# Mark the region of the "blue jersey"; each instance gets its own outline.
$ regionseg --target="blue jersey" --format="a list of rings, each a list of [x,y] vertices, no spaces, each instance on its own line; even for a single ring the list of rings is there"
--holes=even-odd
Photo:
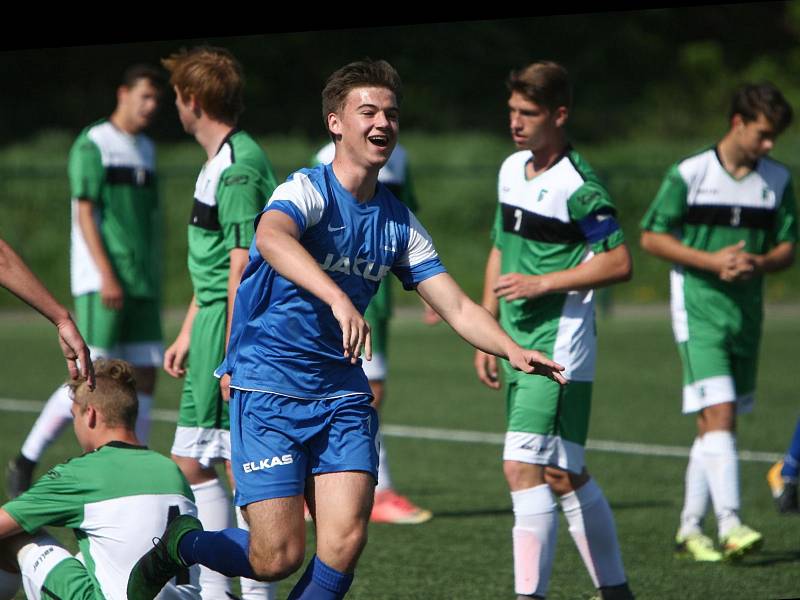
[[[305,399],[331,398],[345,395],[371,393],[360,362],[353,364],[343,356],[342,331],[329,306],[311,293],[278,274],[257,250],[254,240],[250,247],[249,260],[237,293],[227,356],[216,374],[231,373],[231,388],[269,392]],[[302,169],[292,174],[285,183],[276,188],[263,211],[278,210],[293,218],[300,232],[300,242],[322,268],[348,296],[362,315],[385,275],[392,271],[409,291],[429,277],[445,272],[428,234],[410,211],[382,184],[378,182],[374,198],[361,203],[337,181],[330,164],[311,169]]]

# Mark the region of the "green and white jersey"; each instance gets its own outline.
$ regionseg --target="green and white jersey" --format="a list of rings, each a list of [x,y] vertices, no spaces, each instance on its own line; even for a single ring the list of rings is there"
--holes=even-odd
[[[403,146],[397,144],[389,159],[379,172],[378,180],[389,188],[394,195],[414,213],[418,212],[418,204],[412,180],[407,153]],[[391,278],[385,278],[381,283],[376,294],[370,302],[365,314],[368,320],[388,320],[392,315]],[[319,150],[313,159],[314,164],[328,164],[333,161],[335,154],[335,144],[330,142]]]
[[[132,297],[155,298],[159,296],[161,244],[157,185],[155,171],[155,150],[153,142],[144,134],[132,135],[120,130],[107,120],[102,120],[82,130],[70,150],[68,168],[72,202],[71,258],[71,288],[74,296],[99,291],[101,284],[100,274],[86,244],[77,219],[77,199],[90,200],[94,205],[94,215],[109,259],[126,294]]]
[[[495,247],[501,251],[501,273],[540,275],[573,268],[590,259],[596,253],[612,249],[622,244],[625,239],[615,217],[616,211],[609,195],[589,166],[577,152],[568,147],[562,157],[546,171],[529,180],[526,176],[526,165],[532,158],[531,151],[520,151],[507,158],[501,167],[498,182],[499,201],[492,236]],[[500,299],[500,322],[504,330],[522,347],[543,351],[565,367],[564,376],[573,381],[593,381],[595,368],[596,338],[592,290],[544,295],[538,298],[510,301]],[[507,381],[521,376],[504,361]]]
[[[56,466],[39,479],[33,487],[3,507],[26,532],[31,533],[46,525],[69,527],[74,530],[87,570],[106,600],[125,600],[127,583],[131,570],[139,558],[153,547],[153,538],[161,536],[170,518],[182,514],[197,514],[191,489],[175,463],[164,456],[146,448],[118,442],[112,442],[96,450]],[[195,585],[170,585],[171,598],[199,598]]]
[[[760,159],[753,170],[741,179],[734,179],[722,165],[715,147],[711,147],[676,163],[670,167],[653,203],[640,224],[643,230],[676,235],[686,246],[712,253],[724,247],[744,241],[744,251],[755,254],[764,254],[780,242],[797,242],[798,232],[795,202],[790,173],[785,166],[767,157]],[[677,342],[688,341],[690,327],[697,333],[703,328],[727,338],[735,353],[749,354],[757,347],[763,310],[763,276],[756,276],[748,281],[724,282],[711,272],[675,266],[671,274],[673,328]]]
[[[235,248],[248,249],[254,236],[254,219],[260,212],[276,186],[276,179],[271,165],[263,150],[247,133],[234,129],[223,141],[216,155],[203,166],[196,183],[193,206],[188,229],[188,264],[198,305],[203,306],[218,301],[227,300],[230,251]]]

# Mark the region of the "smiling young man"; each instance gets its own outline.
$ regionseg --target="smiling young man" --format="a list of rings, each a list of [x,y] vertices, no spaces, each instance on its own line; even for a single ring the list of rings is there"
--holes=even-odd
[[[224,572],[272,580],[284,578],[302,566],[305,550],[304,496],[315,520],[317,553],[289,596],[291,600],[331,600],[343,598],[350,586],[359,555],[364,548],[377,475],[377,416],[359,356],[371,357],[371,335],[362,315],[382,279],[392,271],[408,290],[414,289],[466,340],[487,352],[507,357],[515,368],[561,380],[560,367],[537,352],[519,348],[481,307],[470,301],[442,266],[429,235],[413,215],[377,178],[398,140],[400,77],[388,62],[367,60],[348,64],[331,75],[323,91],[323,119],[337,146],[332,164],[298,171],[276,189],[258,222],[255,239],[237,296],[233,327],[226,360],[217,373],[230,373],[232,465],[236,483],[236,502],[247,515],[251,535],[237,529],[203,533],[191,519],[176,521],[165,533],[161,543],[141,560],[129,583],[130,600],[150,599],[173,570],[198,562]]]
[[[558,518],[553,493],[557,495],[569,524],[569,529],[601,598],[632,598],[622,564],[612,513],[600,488],[587,472],[584,461],[596,351],[593,289],[631,278],[631,262],[611,199],[583,158],[569,145],[565,130],[571,103],[571,90],[566,70],[555,62],[539,61],[511,73],[508,81],[510,132],[518,151],[505,160],[500,170],[498,185],[499,201],[486,268],[483,304],[517,343],[526,348],[540,348],[563,366],[568,385],[560,386],[543,378],[521,378],[504,360],[503,371],[508,423],[504,453],[504,471],[511,493],[515,520],[513,532],[515,587],[518,598],[543,598],[547,592],[555,549]],[[496,357],[477,351],[474,362],[480,381],[492,389],[500,389]]]
[[[766,156],[774,146],[775,139],[791,122],[792,110],[778,89],[769,83],[744,85],[734,93],[729,116],[730,128],[720,142],[671,166],[642,224],[641,247],[648,252],[673,264],[670,281],[673,328],[683,368],[683,413],[697,413],[697,432],[686,473],[685,501],[676,538],[677,552],[701,562],[735,558],[760,547],[762,534],[741,523],[735,430],[736,414],[752,411],[763,310],[763,275],[788,268],[792,264],[798,234],[795,201],[789,169]],[[720,550],[715,549],[712,540],[703,533],[702,525],[710,494],[717,520]]]
[[[154,144],[143,132],[153,120],[159,105],[163,76],[159,70],[145,65],[135,65],[126,70],[117,91],[117,104],[111,116],[83,129],[70,150],[68,170],[72,201],[71,285],[78,327],[85,337],[93,357],[115,357],[127,360],[136,366],[140,406],[137,430],[140,439],[146,441],[149,435],[149,415],[155,383],[155,367],[161,363],[163,350],[160,315],[161,240]],[[71,400],[66,386],[61,386],[52,394],[24,443],[19,456],[8,465],[7,486],[10,497],[16,496],[30,486],[34,469],[42,454],[70,421]]]

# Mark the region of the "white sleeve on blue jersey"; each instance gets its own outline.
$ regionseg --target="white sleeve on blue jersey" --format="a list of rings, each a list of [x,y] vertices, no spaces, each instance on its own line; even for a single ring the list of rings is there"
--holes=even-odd
[[[409,242],[405,253],[400,256],[394,266],[403,267],[413,267],[421,263],[438,257],[431,237],[412,212],[409,211]]]
[[[297,223],[301,234],[308,228],[320,222],[325,206],[325,200],[304,173],[297,172],[293,174],[292,179],[280,185],[275,189],[268,202],[265,210],[280,210],[294,219]]]
[[[414,289],[417,284],[434,275],[446,271],[440,261],[431,237],[412,212],[409,210],[409,241],[405,252],[399,256],[391,269],[399,278],[407,290]]]

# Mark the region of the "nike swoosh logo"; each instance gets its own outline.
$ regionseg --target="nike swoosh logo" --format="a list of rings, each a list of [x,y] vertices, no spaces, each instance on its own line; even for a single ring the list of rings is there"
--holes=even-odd
[[[346,226],[337,227],[333,227],[329,224],[327,228],[329,232],[333,232],[342,230],[346,228]]]

